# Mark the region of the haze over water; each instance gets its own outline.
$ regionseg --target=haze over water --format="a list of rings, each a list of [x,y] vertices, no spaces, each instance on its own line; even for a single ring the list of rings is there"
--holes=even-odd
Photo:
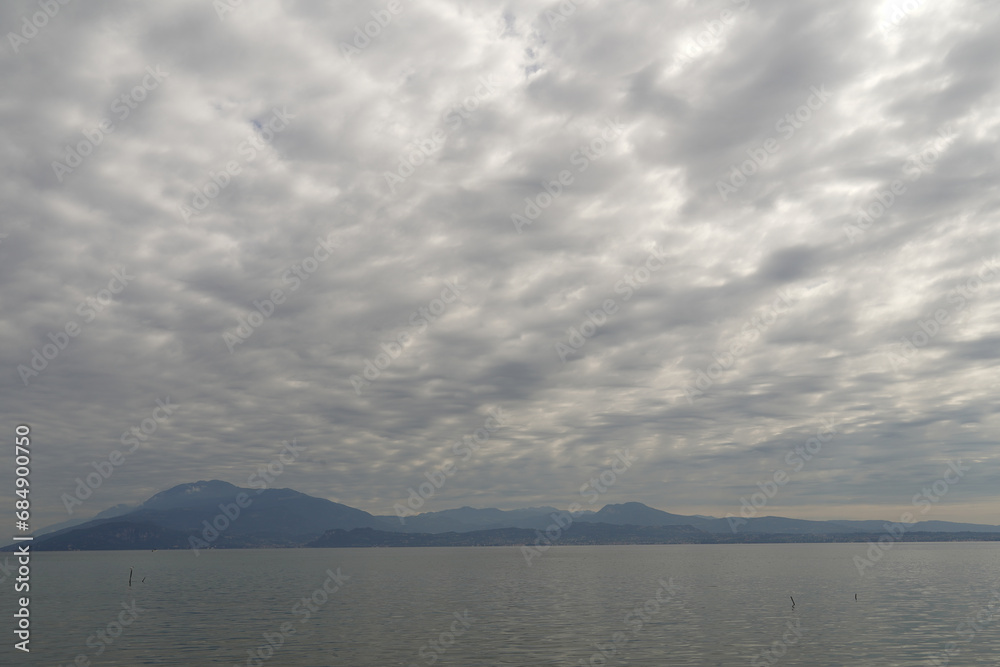
[[[1000,608],[1000,545],[975,543],[925,544],[896,544],[860,577],[852,558],[865,552],[864,544],[708,545],[553,547],[527,565],[518,548],[455,548],[212,550],[196,556],[190,551],[37,553],[34,557],[33,653],[25,664],[68,665],[81,653],[98,665],[246,665],[251,651],[266,645],[265,632],[280,645],[267,661],[248,664],[358,666],[423,665],[481,667],[500,665],[928,665],[953,641],[951,665],[995,665],[1000,652],[1000,624],[991,611]],[[123,604],[139,610],[136,620],[98,657],[96,633],[120,616]],[[306,619],[302,597],[320,602]],[[283,623],[290,623],[296,632],[277,642]],[[329,574],[340,575],[341,587],[325,597],[316,591],[337,589]],[[980,613],[979,631],[968,624]],[[770,663],[761,652],[775,649]]]

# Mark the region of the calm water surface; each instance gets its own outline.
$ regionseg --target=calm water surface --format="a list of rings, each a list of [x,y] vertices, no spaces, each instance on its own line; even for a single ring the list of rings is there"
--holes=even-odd
[[[898,544],[861,577],[852,559],[865,554],[864,544],[723,545],[554,547],[527,566],[519,548],[326,549],[207,551],[196,557],[191,551],[37,553],[32,560],[32,652],[29,657],[4,645],[0,664],[69,665],[82,654],[93,665],[455,666],[538,665],[929,665],[934,657],[949,665],[999,665],[1000,649],[1000,544],[953,543],[949,544]],[[134,602],[138,617],[108,646],[97,637],[98,630],[117,634],[119,617]],[[263,662],[247,653],[268,645],[264,634],[281,645]],[[14,594],[8,590],[0,603],[9,620]],[[328,578],[338,570],[348,577],[334,593],[337,583]],[[312,598],[308,619],[301,599]],[[134,569],[132,588],[126,586],[130,567]]]

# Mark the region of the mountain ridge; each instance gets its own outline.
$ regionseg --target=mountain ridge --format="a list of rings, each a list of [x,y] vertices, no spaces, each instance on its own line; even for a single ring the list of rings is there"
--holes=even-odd
[[[466,506],[405,517],[379,515],[287,488],[243,488],[221,480],[201,480],[161,490],[136,507],[117,505],[82,523],[59,524],[37,532],[34,549],[127,548],[133,542],[139,549],[160,543],[156,548],[177,548],[178,536],[187,536],[188,546],[199,548],[297,547],[313,544],[334,531],[375,530],[383,544],[468,543],[469,537],[433,538],[428,535],[483,533],[497,530],[502,537],[486,536],[485,540],[520,539],[524,531],[543,531],[570,515],[551,506],[506,510]],[[672,529],[685,529],[685,538],[717,543],[731,538],[755,541],[773,537],[775,541],[812,538],[823,541],[884,533],[892,521],[819,521],[770,516],[717,518],[674,514],[634,501],[577,512],[571,521],[581,544],[593,539],[624,540],[630,543],[650,543],[649,539],[663,539]],[[909,533],[952,535],[967,534],[1000,535],[1000,526],[931,520],[916,522],[905,529]],[[664,529],[652,538],[647,528]],[[390,539],[380,533],[411,536]],[[338,540],[348,539],[338,532]]]

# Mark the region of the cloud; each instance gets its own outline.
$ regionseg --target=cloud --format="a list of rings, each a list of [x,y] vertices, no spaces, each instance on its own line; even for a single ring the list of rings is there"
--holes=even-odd
[[[216,477],[240,484],[294,437],[304,456],[282,476],[287,486],[380,513],[455,455],[452,447],[499,407],[511,418],[426,506],[430,510],[465,505],[513,507],[568,502],[626,446],[639,463],[603,501],[639,500],[671,511],[722,515],[784,464],[783,456],[831,417],[840,431],[767,508],[776,514],[836,518],[890,517],[954,458],[974,463],[932,518],[995,522],[997,417],[993,408],[999,280],[976,274],[1000,254],[995,228],[996,34],[1000,11],[978,2],[926,3],[888,30],[889,5],[764,2],[575,3],[572,13],[517,0],[500,5],[479,1],[407,3],[386,23],[383,4],[242,3],[220,17],[210,2],[66,4],[27,40],[4,40],[3,216],[0,230],[3,422],[33,425],[36,520],[48,524],[66,517],[60,500],[167,396],[177,407],[95,493],[81,513],[142,499],[173,484]],[[15,1],[0,9],[4,31],[20,35],[38,4]],[[896,181],[906,187],[858,234],[845,233]],[[904,343],[942,308],[949,320],[910,355]],[[563,359],[556,346],[589,321],[587,342]],[[350,380],[377,363],[378,377],[359,393]],[[519,234],[510,216],[525,213],[528,198],[539,210]],[[456,302],[436,305],[449,281],[464,286]],[[645,279],[639,269],[654,251],[665,261]],[[123,269],[135,278],[112,294],[108,282]],[[734,167],[745,180],[723,200],[717,183],[735,183]],[[617,306],[598,324],[589,315],[610,300]],[[712,382],[688,401],[701,372]],[[601,140],[610,119],[623,129]],[[358,28],[370,38],[355,54]],[[561,171],[572,178],[553,196]]]

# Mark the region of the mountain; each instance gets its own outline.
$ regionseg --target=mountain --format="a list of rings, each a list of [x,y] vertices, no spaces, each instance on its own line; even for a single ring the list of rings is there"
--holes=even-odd
[[[537,530],[517,528],[505,528],[467,532],[427,533],[398,533],[362,528],[349,531],[338,529],[329,531],[318,539],[304,546],[313,548],[374,547],[459,546],[511,546],[534,545],[539,538]],[[561,545],[632,544],[684,544],[701,543],[712,538],[708,534],[688,526],[620,526],[591,522],[575,523],[560,531],[555,541]]]
[[[745,524],[734,523],[737,533],[773,534],[778,533],[800,535],[815,534],[819,535],[855,533],[859,531],[827,521],[816,521],[768,516],[747,519]],[[721,533],[730,533],[734,532],[728,519],[717,519],[711,526],[712,532]],[[879,528],[864,532],[880,532],[884,530],[880,523]]]
[[[42,535],[69,528],[80,525],[89,521],[120,516],[134,510],[136,505],[120,504],[107,509],[99,513],[90,519],[79,518],[77,519],[72,519],[45,527],[34,532],[35,537]]]
[[[188,536],[182,532],[169,530],[150,523],[137,523],[112,520],[89,528],[67,530],[33,546],[33,550],[46,551],[167,549],[182,549],[188,547]]]
[[[212,480],[178,485],[156,494],[141,504],[141,509],[166,511],[177,509],[193,509],[207,504],[231,502],[241,492],[257,494],[258,490],[241,489],[233,484],[219,480]]]
[[[610,504],[588,517],[581,517],[581,521],[601,522],[616,525],[655,526],[670,525],[687,525],[709,533],[720,534],[747,533],[787,534],[822,534],[858,532],[853,528],[829,523],[777,517],[763,517],[746,519],[731,525],[730,520],[691,516],[677,515],[653,508],[637,502],[628,502],[621,504]]]
[[[997,532],[1000,527],[984,524],[961,523],[933,520],[917,522],[907,530],[913,531],[936,532]],[[866,521],[853,521],[836,520],[828,522],[860,530],[875,532],[883,532],[885,521],[872,520]]]
[[[855,533],[884,533],[886,521],[875,520],[867,521],[818,521],[769,516],[745,519],[741,517],[732,519],[677,515],[653,508],[637,502],[628,502],[621,504],[610,504],[589,516],[580,517],[577,521],[589,521],[620,525],[652,526],[661,525],[689,525],[709,533],[723,535],[728,534],[843,535]],[[907,532],[1000,532],[1000,526],[939,521],[922,521],[908,527]]]
[[[465,532],[512,527],[516,528],[543,529],[552,523],[551,514],[559,512],[557,508],[545,506],[513,510],[501,510],[494,508],[479,509],[466,506],[456,509],[422,513],[415,516],[405,517],[402,522],[398,516],[377,516],[385,521],[392,531],[422,533]]]
[[[36,537],[34,545],[37,550],[64,543],[63,537],[72,532],[78,542],[85,531],[92,531],[96,540],[109,535],[103,527],[109,523],[156,527],[165,531],[164,536],[183,532],[186,546],[191,535],[213,546],[236,548],[251,546],[297,546],[322,534],[333,527],[349,528],[366,527],[389,529],[384,521],[358,509],[288,489],[255,489],[241,488],[224,481],[212,480],[179,485],[154,495],[138,507],[120,515],[92,519],[81,524]],[[108,545],[117,545],[119,541],[111,540]],[[84,543],[95,544],[87,538]]]
[[[364,511],[324,499],[314,497],[289,489],[246,489],[215,480],[177,486],[152,497],[137,510],[120,518],[135,521],[147,521],[172,529],[201,534],[205,529],[204,522],[214,523],[217,516],[219,525],[229,524],[220,533],[227,537],[251,537],[293,543],[320,535],[332,527],[386,527],[383,521]],[[239,507],[236,500],[245,493],[245,507]]]
[[[865,542],[871,539],[871,533],[859,533],[812,535],[808,534],[711,534],[686,525],[641,526],[583,522],[575,522],[557,534],[553,542],[559,545],[724,544]],[[387,547],[528,546],[540,545],[537,530],[508,528],[466,532],[428,533],[405,533],[382,531],[366,528],[349,530],[333,529],[317,539],[303,546],[311,548]],[[973,541],[1000,541],[1000,532],[989,533],[975,532],[917,532],[903,534],[900,541],[912,542]]]
[[[82,523],[49,527],[54,531],[37,533],[32,547],[37,550],[183,548],[255,548],[317,546],[367,546],[513,544],[533,543],[538,534],[555,523],[553,515],[566,513],[547,506],[513,510],[467,507],[415,515],[401,523],[397,516],[376,516],[355,508],[288,489],[241,488],[224,481],[212,480],[178,485],[158,493],[136,507],[115,506]],[[681,542],[716,543],[816,541],[863,541],[885,531],[886,521],[815,521],[768,516],[743,519],[677,515],[636,502],[606,505],[597,512],[583,511],[561,535],[560,544],[661,544]],[[907,528],[904,540],[1000,539],[1000,526],[939,521],[922,521]]]
[[[690,516],[676,515],[650,507],[638,502],[629,502],[621,504],[612,504],[606,505],[600,510],[588,516],[579,518],[579,521],[599,522],[615,525],[655,526],[670,525],[689,525],[698,527],[720,521],[713,519],[706,519]]]

